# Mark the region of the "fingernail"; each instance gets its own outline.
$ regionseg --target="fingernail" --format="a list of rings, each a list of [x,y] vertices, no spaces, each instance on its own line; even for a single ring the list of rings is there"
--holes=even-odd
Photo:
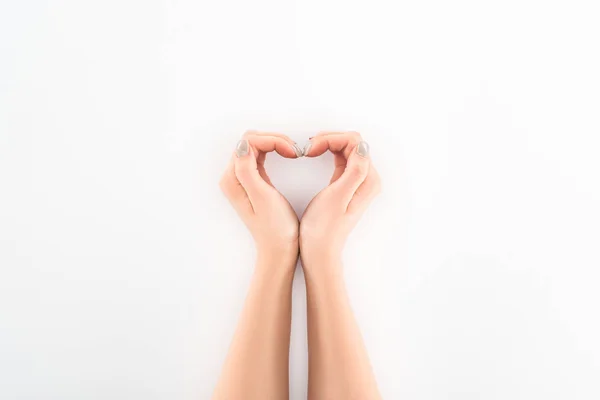
[[[297,158],[299,158],[303,156],[303,150],[296,144],[298,143],[294,143],[293,146],[293,148],[295,152]]]
[[[368,157],[370,149],[368,143],[364,141],[362,141],[358,144],[357,149],[357,154],[362,157]]]
[[[312,146],[312,142],[308,142],[310,143],[306,144],[303,150],[303,156],[307,156],[310,151]]]
[[[243,157],[247,155],[249,151],[249,145],[248,140],[243,139],[238,142],[235,151],[238,158]]]

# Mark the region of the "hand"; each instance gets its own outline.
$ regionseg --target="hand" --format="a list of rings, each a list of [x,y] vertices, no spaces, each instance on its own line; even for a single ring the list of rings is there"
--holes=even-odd
[[[272,133],[260,133],[252,131],[246,133],[238,144],[227,169],[220,183],[220,187],[250,231],[255,241],[259,256],[293,258],[294,266],[298,255],[298,231],[299,223],[297,215],[289,203],[281,193],[274,188],[264,168],[266,153],[274,151],[286,158],[297,158],[302,156],[302,152],[294,142],[285,135]]]
[[[339,259],[347,237],[360,218],[362,214],[375,196],[380,192],[380,179],[369,158],[369,146],[356,131],[346,133],[323,133],[314,137],[304,151],[304,155],[308,157],[317,157],[329,149],[335,156],[335,169],[329,186],[322,190],[309,204],[302,218],[300,226],[300,249],[304,270],[311,269],[315,260],[326,260]]]

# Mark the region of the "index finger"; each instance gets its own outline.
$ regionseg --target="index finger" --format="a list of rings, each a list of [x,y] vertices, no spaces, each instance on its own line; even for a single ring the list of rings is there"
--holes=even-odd
[[[309,144],[305,149],[304,156],[309,157],[316,157],[321,155],[328,150],[337,155],[341,155],[346,160],[359,143],[363,140],[358,132],[332,132],[330,133],[322,133],[312,138]]]
[[[294,142],[289,139],[279,136],[249,134],[244,137],[256,151],[257,158],[259,158],[266,153],[275,151],[280,155],[286,158],[298,158],[302,156],[302,152]]]

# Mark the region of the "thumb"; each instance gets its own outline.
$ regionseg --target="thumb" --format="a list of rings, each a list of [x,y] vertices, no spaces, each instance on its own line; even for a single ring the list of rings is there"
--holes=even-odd
[[[369,155],[370,151],[368,143],[364,141],[358,143],[355,149],[348,158],[346,167],[339,179],[332,184],[332,189],[336,190],[342,197],[343,204],[346,209],[357,190],[368,176],[371,162]]]
[[[269,186],[264,180],[259,173],[256,159],[254,152],[247,139],[243,139],[238,142],[235,153],[236,155],[234,163],[234,168],[235,174],[238,180],[247,193],[248,197],[254,208],[257,203],[264,197],[265,191]]]

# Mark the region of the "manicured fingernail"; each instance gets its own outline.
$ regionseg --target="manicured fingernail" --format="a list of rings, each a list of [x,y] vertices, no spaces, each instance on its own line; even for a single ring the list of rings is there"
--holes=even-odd
[[[358,144],[357,149],[357,154],[362,157],[368,157],[370,149],[368,143],[364,141],[362,141]]]
[[[303,150],[296,144],[298,143],[294,143],[293,146],[293,148],[295,152],[297,158],[299,158],[303,156]]]
[[[243,157],[247,155],[249,151],[249,145],[248,140],[243,139],[238,142],[235,151],[238,158]]]
[[[303,150],[303,156],[307,156],[310,151],[312,146],[312,142],[308,142],[310,143],[306,144]]]

